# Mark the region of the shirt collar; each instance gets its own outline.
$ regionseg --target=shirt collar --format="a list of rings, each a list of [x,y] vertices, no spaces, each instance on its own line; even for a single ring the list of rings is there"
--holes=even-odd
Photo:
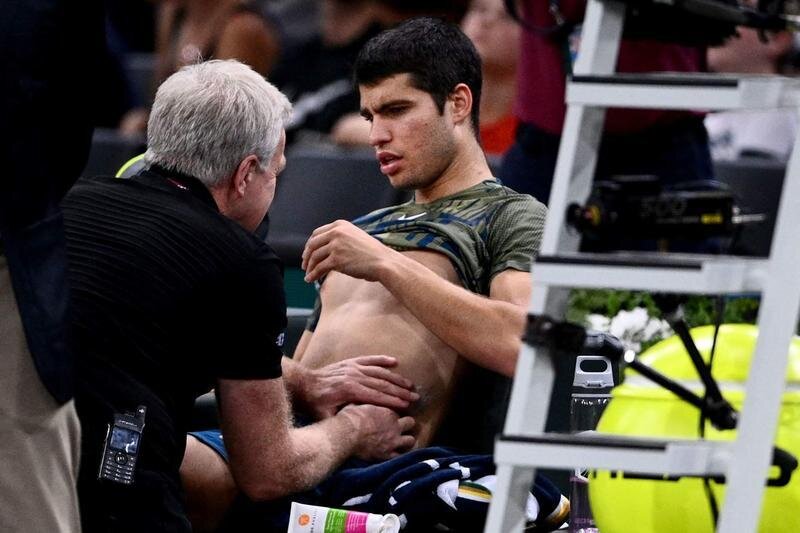
[[[211,206],[218,211],[218,206],[207,186],[198,179],[194,177],[175,170],[168,169],[158,164],[153,164],[148,168],[141,172],[132,179],[139,179],[157,187],[168,190],[170,189],[187,192],[199,200]]]

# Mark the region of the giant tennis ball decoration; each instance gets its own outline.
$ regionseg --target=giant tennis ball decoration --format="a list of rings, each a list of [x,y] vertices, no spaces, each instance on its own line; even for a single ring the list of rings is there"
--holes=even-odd
[[[710,507],[700,478],[686,478],[676,481],[659,481],[627,478],[620,473],[599,470],[592,473],[589,485],[590,500],[596,523],[602,533],[710,533],[714,531]],[[613,390],[611,400],[598,425],[598,432],[632,436],[697,438],[699,425],[699,410],[628,369],[625,382]],[[744,385],[748,374],[758,332],[754,325],[731,324],[720,327],[713,365],[713,374],[726,398],[737,410],[741,409],[744,398]],[[789,484],[783,487],[766,487],[758,533],[800,532],[800,471],[795,471]],[[786,389],[783,395],[776,445],[800,458],[800,338],[794,337],[790,349]],[[674,336],[655,345],[640,356],[639,360],[700,394],[704,390],[679,337]],[[707,326],[693,329],[690,333],[706,362],[711,348],[714,327]],[[736,436],[734,431],[719,431],[706,422],[706,439],[731,440]],[[722,509],[724,501],[725,486],[711,481],[712,490]]]

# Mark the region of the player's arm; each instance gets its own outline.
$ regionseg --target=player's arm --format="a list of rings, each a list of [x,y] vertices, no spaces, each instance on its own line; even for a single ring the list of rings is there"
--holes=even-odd
[[[324,421],[302,428],[292,428],[288,401],[282,378],[265,380],[220,380],[218,385],[223,436],[230,455],[230,467],[239,488],[250,498],[256,500],[272,499],[312,487],[320,482],[348,457],[354,455],[370,460],[386,460],[413,446],[415,438],[404,434],[412,428],[414,423],[410,417],[399,418],[392,410],[370,405],[348,406]]]
[[[509,270],[498,273],[491,284],[489,298],[475,294],[442,278],[416,261],[387,247],[349,222],[337,221],[315,230],[306,245],[303,255],[303,267],[306,271],[306,281],[318,280],[333,270],[366,280],[380,282],[430,330],[464,357],[481,366],[511,376],[514,371],[525,321],[526,307],[531,292],[529,274],[521,271]]]
[[[478,295],[445,280],[426,268],[420,268],[420,264],[398,253],[400,260],[394,256],[381,267],[380,279],[382,284],[430,330],[464,357],[481,366],[508,376],[512,376],[516,366],[530,293],[530,273],[513,270],[506,270],[496,275],[491,285],[489,297]]]

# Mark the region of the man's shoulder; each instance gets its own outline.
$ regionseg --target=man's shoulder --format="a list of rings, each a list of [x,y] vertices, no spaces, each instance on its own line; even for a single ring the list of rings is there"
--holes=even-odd
[[[148,200],[155,192],[152,188],[144,186],[138,180],[119,178],[109,175],[97,175],[81,177],[68,192],[63,203],[67,205],[88,201],[99,201],[108,202],[112,205],[117,202],[124,201],[130,202],[134,205],[140,205],[139,202]]]
[[[65,200],[65,207],[92,213],[110,215],[114,212],[146,219],[158,219],[164,222],[174,222],[177,227],[192,227],[200,223],[213,225],[216,220],[221,222],[225,219],[213,206],[196,198],[185,190],[174,186],[156,186],[152,183],[135,177],[127,179],[104,176],[81,178],[69,192]],[[134,219],[120,217],[118,221],[133,223]]]
[[[452,196],[447,202],[443,203],[442,209],[456,213],[480,212],[483,217],[493,218],[497,212],[508,211],[535,217],[543,217],[546,213],[546,207],[532,196],[520,193],[504,186],[498,180],[487,180]]]
[[[531,195],[519,193],[506,188],[511,193],[499,198],[496,203],[499,211],[501,209],[505,212],[543,221],[547,214],[547,207],[541,202]]]
[[[73,217],[101,217],[103,212],[111,214],[117,211],[120,205],[125,205],[129,209],[143,209],[143,196],[145,192],[136,187],[130,180],[116,178],[106,175],[81,177],[67,193],[62,202],[62,207],[67,220]]]
[[[542,209],[546,209],[544,205],[531,195],[518,192],[504,185],[499,180],[488,180],[482,183],[482,189],[480,189],[480,196],[491,202],[496,202],[500,204],[519,203],[530,206],[534,209],[538,210]]]
[[[122,182],[125,180],[113,178],[111,175],[93,175],[79,178],[74,184],[68,193],[67,197],[93,190],[101,189],[114,186],[118,182]]]
[[[80,179],[66,197],[63,205],[66,223],[74,233],[102,224],[107,232],[129,232],[144,237],[151,236],[148,240],[166,243],[177,239],[189,246],[198,245],[205,249],[212,248],[217,249],[231,259],[276,258],[267,245],[223,215],[212,205],[177,187],[155,187],[150,183],[133,178],[123,179],[105,176]]]

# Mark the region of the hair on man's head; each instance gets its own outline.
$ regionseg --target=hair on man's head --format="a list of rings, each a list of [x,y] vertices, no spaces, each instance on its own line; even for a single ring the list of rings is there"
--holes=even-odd
[[[210,188],[218,185],[235,171],[239,163],[250,154],[256,155],[263,164],[268,163],[276,152],[282,133],[291,114],[291,105],[281,92],[248,66],[234,60],[213,60],[184,67],[169,77],[158,89],[148,124],[148,147],[144,160],[149,164],[156,164],[197,178]]]
[[[480,58],[471,40],[455,25],[440,19],[428,17],[421,17],[408,20],[391,29],[384,31],[368,41],[358,55],[354,69],[354,80],[357,85],[372,86],[394,75],[409,74],[413,86],[431,95],[441,113],[444,109],[445,101],[459,82],[466,84],[472,93],[473,103],[471,114],[472,127],[477,136],[479,124],[479,108],[482,78]]]

